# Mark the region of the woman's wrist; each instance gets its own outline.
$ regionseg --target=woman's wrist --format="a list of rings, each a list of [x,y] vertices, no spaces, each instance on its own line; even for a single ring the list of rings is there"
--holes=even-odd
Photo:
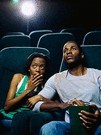
[[[25,96],[26,95],[30,92],[32,91],[29,89],[27,89],[23,92],[25,92]]]
[[[42,96],[40,95],[36,95],[36,97],[39,101],[43,101],[44,100]]]

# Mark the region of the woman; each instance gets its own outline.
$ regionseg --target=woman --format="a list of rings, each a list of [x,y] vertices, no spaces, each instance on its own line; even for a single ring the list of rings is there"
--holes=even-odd
[[[3,119],[12,119],[15,113],[25,111],[31,110],[34,104],[33,103],[33,96],[35,96],[41,90],[44,85],[44,84],[48,78],[49,70],[48,65],[49,67],[49,61],[48,57],[41,53],[32,53],[27,59],[27,61],[25,69],[26,73],[25,75],[20,73],[15,74],[12,79],[8,93],[5,104],[4,109],[0,110],[0,118]],[[38,95],[36,98],[37,101],[38,97]],[[34,100],[35,102],[35,97]]]

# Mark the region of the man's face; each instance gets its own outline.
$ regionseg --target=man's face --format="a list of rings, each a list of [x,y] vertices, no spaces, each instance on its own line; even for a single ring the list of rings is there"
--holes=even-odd
[[[73,42],[68,42],[70,43],[66,43],[63,48],[63,56],[65,61],[69,64],[76,62],[81,61],[82,57],[83,59],[83,54],[81,53],[77,44]]]

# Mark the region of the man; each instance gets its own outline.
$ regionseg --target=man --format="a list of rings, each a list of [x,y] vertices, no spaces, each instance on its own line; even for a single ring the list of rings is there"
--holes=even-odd
[[[37,110],[38,111],[49,111],[60,110],[65,109],[72,105],[80,105],[80,106],[85,104],[85,102],[91,104],[93,111],[93,113],[82,110],[79,114],[81,121],[82,119],[82,123],[88,130],[92,131],[94,129],[95,134],[98,135],[99,130],[97,130],[97,129],[101,123],[100,121],[101,117],[100,111],[101,107],[101,103],[100,98],[101,100],[101,96],[99,93],[98,79],[101,75],[101,71],[96,69],[90,68],[86,68],[84,65],[84,55],[80,47],[77,43],[73,41],[69,41],[64,45],[63,50],[63,56],[68,65],[67,70],[64,71],[56,74],[51,77],[46,83],[45,87],[43,89],[39,94],[39,96],[44,100],[37,103],[36,103],[34,108],[33,111]],[[65,121],[54,121],[47,124],[42,127],[41,130],[40,134],[45,135],[66,135],[70,134],[70,126],[69,122],[70,122],[68,111],[66,111],[65,116]],[[62,102],[46,102],[45,103],[44,98],[52,99],[52,98],[57,92],[59,96],[61,101]]]

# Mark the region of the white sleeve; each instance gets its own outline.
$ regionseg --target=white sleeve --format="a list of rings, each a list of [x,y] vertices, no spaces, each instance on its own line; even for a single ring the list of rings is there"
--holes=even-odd
[[[38,94],[39,94],[46,98],[51,99],[52,99],[52,96],[53,98],[56,92],[55,88],[54,79],[55,75],[53,75],[53,76],[49,78],[44,87]],[[42,103],[45,103],[42,101],[40,101],[36,103],[32,111],[40,111],[40,107]]]
[[[55,75],[53,75],[53,76],[49,78],[44,87],[38,94],[41,95],[46,98],[51,99],[52,99],[56,92],[55,84],[54,79]]]
[[[41,104],[45,103],[43,101],[39,101],[39,102],[35,104],[34,109],[33,107],[32,111],[36,111],[40,112],[40,108]]]
[[[99,85],[101,86],[101,70],[96,69],[92,69],[94,70],[94,76],[95,80],[98,84]]]

